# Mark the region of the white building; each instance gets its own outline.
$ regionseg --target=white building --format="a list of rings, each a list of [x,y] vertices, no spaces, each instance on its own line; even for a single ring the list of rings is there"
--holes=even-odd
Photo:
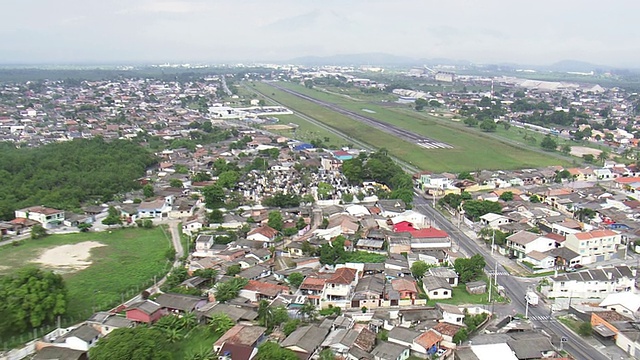
[[[640,308],[640,295],[629,292],[622,292],[620,293],[613,293],[608,295],[599,305],[601,307],[618,312],[619,313],[628,317],[631,317],[638,320]]]
[[[632,291],[635,287],[635,280],[636,270],[632,270],[627,266],[616,266],[607,268],[595,269],[558,275],[549,278],[549,285],[542,286],[541,292],[549,298],[597,298],[602,299],[613,293]]]
[[[493,213],[488,213],[480,217],[480,221],[483,227],[489,227],[493,229],[499,229],[500,226],[508,224],[512,221],[505,216]]]
[[[15,211],[15,218],[24,218],[33,220],[38,222],[45,228],[52,228],[60,224],[64,221],[65,215],[64,211],[45,207],[43,206],[35,206]]]
[[[555,240],[547,238],[542,235],[523,230],[522,230],[506,238],[506,246],[512,255],[520,259],[524,258],[532,251],[544,252],[555,248],[556,244]]]
[[[614,257],[618,250],[618,246],[622,243],[621,235],[614,231],[607,229],[603,230],[595,230],[588,232],[583,232],[572,234],[567,234],[564,246],[578,253],[581,257],[581,264],[589,264],[609,260]]]

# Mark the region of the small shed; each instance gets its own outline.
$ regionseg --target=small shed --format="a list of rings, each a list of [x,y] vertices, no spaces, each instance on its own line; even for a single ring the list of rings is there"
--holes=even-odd
[[[469,294],[481,294],[486,293],[487,289],[487,284],[483,281],[472,281],[474,282],[470,282],[466,283],[466,289]]]

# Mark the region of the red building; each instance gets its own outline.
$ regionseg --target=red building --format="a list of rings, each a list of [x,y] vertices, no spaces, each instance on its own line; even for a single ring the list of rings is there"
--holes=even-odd
[[[157,303],[150,300],[145,300],[133,304],[126,309],[126,318],[135,321],[145,323],[153,323],[159,319],[166,314],[166,310],[162,309],[161,305]]]

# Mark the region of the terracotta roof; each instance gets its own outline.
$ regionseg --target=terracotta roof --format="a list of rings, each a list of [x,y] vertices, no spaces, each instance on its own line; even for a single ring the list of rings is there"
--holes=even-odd
[[[406,279],[400,278],[391,281],[392,288],[397,291],[408,291],[417,292],[417,290],[415,282]]]
[[[577,233],[573,234],[579,240],[587,240],[596,238],[600,238],[609,236],[613,236],[618,235],[617,233],[611,230],[606,229],[604,230],[594,230],[590,232]]]
[[[614,181],[618,183],[627,184],[633,183],[640,182],[640,177],[618,177],[620,178],[616,178]]]
[[[268,238],[272,239],[276,237],[278,233],[278,231],[267,225],[263,225],[250,231],[247,235],[249,236],[255,234],[260,234],[265,236]]]
[[[244,288],[245,290],[254,291],[261,294],[274,297],[281,293],[290,290],[285,286],[268,283],[252,280],[250,280]]]
[[[606,321],[610,323],[613,322],[628,321],[632,320],[631,319],[615,311],[606,311],[602,312],[597,312],[592,315],[597,316]]]
[[[306,277],[300,286],[301,291],[302,290],[320,290],[324,289],[326,279],[323,279],[311,277]]]
[[[436,332],[431,329],[423,333],[414,340],[414,342],[420,345],[426,349],[430,349],[431,347],[435,345],[439,342],[443,340],[442,336]]]
[[[442,335],[445,335],[453,337],[462,327],[462,326],[455,325],[443,322],[440,322],[435,326],[431,329]]]
[[[49,208],[42,206],[34,206],[32,207],[26,208],[19,211],[28,211],[33,213],[37,213],[46,215],[50,215],[60,213],[64,211],[60,210]]]
[[[448,233],[442,230],[441,230],[431,227],[427,228],[425,228],[418,230],[410,231],[411,234],[413,238],[446,238],[448,237]]]
[[[554,240],[559,243],[563,242],[566,240],[565,236],[555,233],[548,233],[543,236],[545,237]]]
[[[341,284],[348,285],[352,283],[355,279],[356,274],[357,270],[350,268],[339,268],[334,272],[333,276],[326,280],[327,283]]]

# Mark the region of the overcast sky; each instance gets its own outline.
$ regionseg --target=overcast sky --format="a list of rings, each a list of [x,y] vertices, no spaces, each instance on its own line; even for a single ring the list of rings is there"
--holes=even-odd
[[[0,63],[87,63],[140,62],[151,63],[174,62],[209,62],[285,60],[300,56],[368,53],[375,52],[421,58],[448,58],[483,63],[513,62],[521,64],[544,65],[567,59],[580,60],[610,66],[640,67],[640,26],[637,21],[640,5],[638,0],[618,0],[609,2],[590,0],[540,0],[536,1],[458,0],[435,1],[421,0],[213,0],[194,1],[112,0],[0,0]]]

